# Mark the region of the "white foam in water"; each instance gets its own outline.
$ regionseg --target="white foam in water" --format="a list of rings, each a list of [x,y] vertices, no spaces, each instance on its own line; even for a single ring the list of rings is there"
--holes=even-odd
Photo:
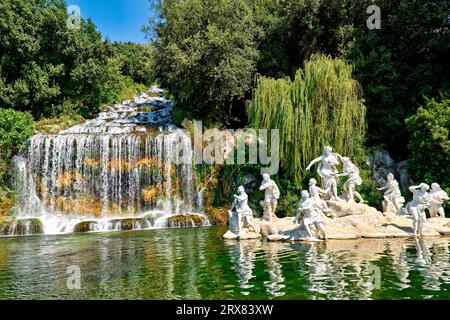
[[[163,226],[169,215],[203,211],[202,192],[195,187],[192,160],[192,147],[191,138],[182,130],[173,125],[170,112],[174,102],[153,95],[162,93],[161,89],[152,86],[149,92],[136,96],[133,101],[127,101],[107,108],[98,114],[96,118],[53,135],[41,134],[31,137],[27,147],[21,155],[13,158],[15,180],[19,196],[18,204],[14,210],[18,219],[37,218],[41,220],[45,234],[61,234],[74,232],[75,226],[82,221],[92,221],[92,231],[122,230],[120,220],[125,215],[142,220],[133,222],[133,229],[145,229]],[[90,214],[74,212],[80,203],[100,212]],[[142,192],[150,188],[155,199],[148,201],[144,197]],[[184,161],[179,163],[181,154]]]

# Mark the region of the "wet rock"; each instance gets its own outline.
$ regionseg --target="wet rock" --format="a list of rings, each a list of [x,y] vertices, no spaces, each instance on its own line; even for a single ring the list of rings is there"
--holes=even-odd
[[[167,223],[168,227],[173,228],[181,228],[198,227],[203,226],[207,223],[207,219],[204,215],[196,214],[181,214],[179,215],[174,215],[167,218]]]
[[[352,215],[361,215],[370,212],[377,212],[377,210],[365,204],[355,203],[349,203],[341,201],[327,201],[328,207],[333,210],[332,216],[337,217],[342,217]]]
[[[16,219],[6,220],[0,223],[0,234],[6,236],[13,236],[28,235],[43,234],[43,226],[41,220],[37,218],[28,218],[26,219]]]
[[[123,219],[115,219],[110,221],[113,225],[113,230],[118,230],[127,231],[131,230],[142,229],[148,223],[141,218],[127,218]]]
[[[207,210],[207,214],[210,220],[213,225],[226,225],[228,221],[228,208],[210,208]]]
[[[82,221],[75,226],[74,231],[76,233],[82,233],[94,231],[97,229],[98,223],[99,222],[93,221]]]

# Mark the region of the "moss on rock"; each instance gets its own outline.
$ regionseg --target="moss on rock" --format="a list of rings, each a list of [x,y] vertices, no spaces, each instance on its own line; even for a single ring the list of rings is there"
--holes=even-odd
[[[181,228],[198,227],[203,226],[206,220],[206,217],[202,215],[198,214],[178,214],[180,215],[175,215],[168,217],[167,221],[168,227],[175,228]]]
[[[93,231],[98,224],[97,222],[93,221],[82,221],[75,226],[74,231],[76,233],[83,233]]]
[[[6,236],[32,235],[37,234],[43,234],[43,226],[41,220],[37,218],[30,218],[28,219],[7,219],[0,223],[0,234]]]

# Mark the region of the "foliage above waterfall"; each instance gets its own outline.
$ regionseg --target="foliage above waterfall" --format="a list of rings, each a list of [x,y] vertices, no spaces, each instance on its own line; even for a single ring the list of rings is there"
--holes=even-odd
[[[10,172],[9,165],[9,160],[12,155],[13,154],[19,151],[26,141],[33,133],[33,117],[28,113],[21,112],[10,109],[0,109],[0,193],[7,184]],[[2,202],[0,198],[0,207]]]
[[[135,44],[114,44],[104,41],[91,20],[81,20],[80,29],[71,29],[67,27],[68,14],[65,1],[55,0],[9,0],[0,2],[0,99],[2,106],[24,111],[30,111],[36,119],[74,112],[87,116],[97,111],[102,103],[111,103],[121,98],[122,92],[133,87],[135,82],[149,83],[153,81],[152,64],[152,50],[148,46]]]
[[[169,0],[164,2],[158,9],[162,20],[155,27],[157,38],[155,43],[156,49],[156,72],[161,79],[162,85],[168,87],[179,105],[192,116],[197,117],[218,119],[223,121],[229,119],[233,106],[234,101],[243,97],[245,93],[251,89],[250,85],[254,75],[257,55],[256,46],[254,39],[255,32],[251,12],[243,0],[230,1],[226,0],[207,0],[189,1]]]
[[[248,103],[247,110],[251,125],[257,128],[280,129],[280,159],[283,167],[294,181],[300,182],[304,170],[310,161],[322,153],[324,145],[332,145],[338,152],[351,156],[358,152],[363,145],[365,128],[365,108],[361,99],[361,89],[357,81],[352,78],[352,67],[342,60],[328,57],[321,55],[317,55],[305,64],[304,70],[298,70],[293,81],[288,78],[277,79],[258,77],[257,86],[253,93],[253,99]]]

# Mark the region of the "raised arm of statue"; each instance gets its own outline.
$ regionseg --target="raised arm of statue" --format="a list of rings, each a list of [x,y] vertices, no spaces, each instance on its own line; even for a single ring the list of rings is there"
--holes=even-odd
[[[241,202],[245,201],[248,197],[247,194],[244,194],[240,195],[236,195],[234,196],[236,200],[237,199],[240,203]]]
[[[307,166],[306,170],[309,171],[312,166],[317,163],[321,161],[322,159],[322,157],[319,157],[311,161],[309,165]]]
[[[269,185],[269,183],[262,183],[259,189],[261,191],[265,190]]]
[[[417,189],[421,188],[419,187],[421,186],[410,186],[409,189],[412,193],[416,193]]]

